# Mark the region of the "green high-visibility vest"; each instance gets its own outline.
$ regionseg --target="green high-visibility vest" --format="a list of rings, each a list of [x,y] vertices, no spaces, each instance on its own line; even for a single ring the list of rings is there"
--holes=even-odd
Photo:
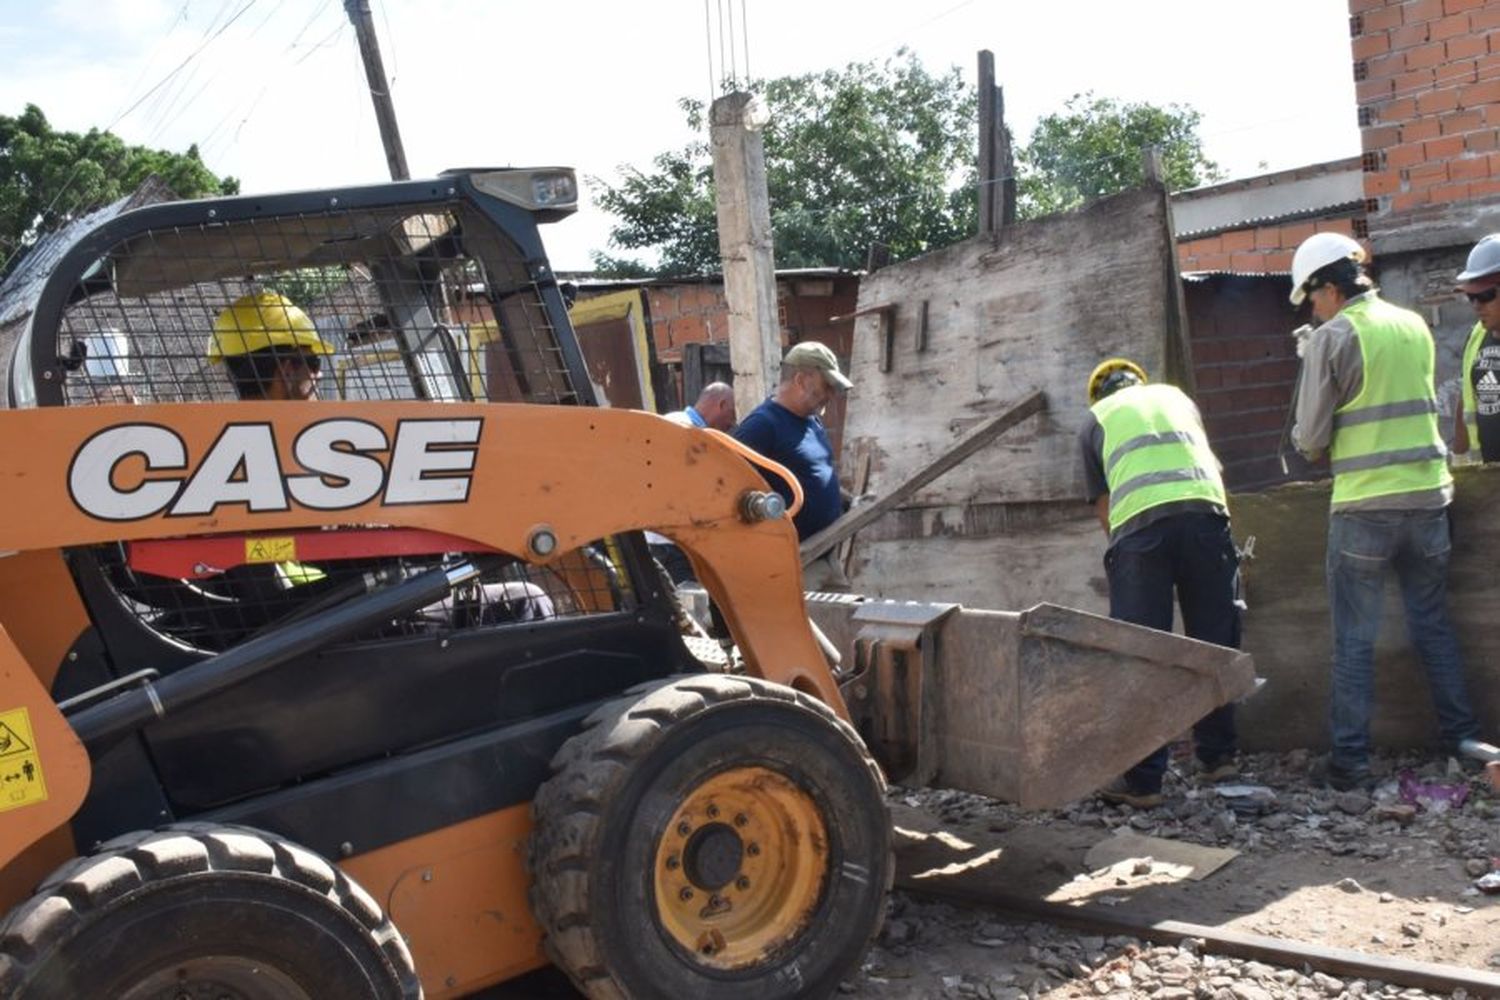
[[[1416,314],[1383,301],[1372,292],[1347,305],[1341,312],[1353,325],[1362,358],[1362,386],[1356,397],[1334,411],[1330,459],[1334,478],[1333,505],[1386,496],[1441,489],[1452,482],[1446,461],[1447,452],[1439,432],[1433,380],[1435,347],[1425,322]]]
[[[1472,379],[1472,370],[1487,332],[1482,322],[1477,322],[1470,332],[1462,358],[1461,371],[1461,378],[1463,414],[1470,450],[1477,455],[1481,453],[1477,427],[1477,400]]]
[[[1200,499],[1228,507],[1217,460],[1210,448],[1196,410],[1186,395],[1172,385],[1137,385],[1116,392],[1090,407],[1104,431],[1103,460],[1109,492],[1109,526],[1112,534],[1132,518],[1158,505]]]
[[[320,569],[313,565],[292,561],[284,561],[274,564],[278,579],[284,589],[290,589],[294,587],[319,582],[326,578],[326,574]]]

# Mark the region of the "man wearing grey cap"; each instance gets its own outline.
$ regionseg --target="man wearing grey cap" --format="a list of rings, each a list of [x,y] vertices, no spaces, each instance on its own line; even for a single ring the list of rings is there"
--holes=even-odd
[[[737,439],[791,471],[801,485],[804,496],[803,506],[793,520],[800,539],[806,539],[832,524],[842,514],[842,498],[830,441],[818,415],[835,393],[848,390],[853,384],[840,370],[834,353],[824,344],[806,340],[791,347],[782,360],[779,384],[772,396],[748,415],[733,433]],[[848,585],[842,574],[826,556],[806,568],[805,584],[811,589]],[[793,490],[773,475],[769,484],[790,504]]]

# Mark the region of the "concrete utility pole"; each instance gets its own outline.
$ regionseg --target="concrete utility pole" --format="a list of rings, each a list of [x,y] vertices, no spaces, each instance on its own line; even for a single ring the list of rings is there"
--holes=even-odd
[[[355,29],[362,57],[392,180],[407,180],[410,176],[371,15],[369,0],[344,0],[344,7]]]
[[[770,393],[777,382],[781,354],[773,246],[761,129],[768,120],[763,107],[747,92],[736,92],[715,100],[711,107],[711,141],[716,192],[718,229],[729,319],[730,351],[737,411],[746,415]]]

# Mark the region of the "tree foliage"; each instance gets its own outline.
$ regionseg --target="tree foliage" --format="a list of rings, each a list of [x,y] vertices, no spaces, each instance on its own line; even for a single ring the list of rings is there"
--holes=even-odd
[[[770,114],[763,134],[776,261],[779,267],[863,267],[871,245],[885,244],[893,261],[909,258],[970,236],[977,230],[977,100],[956,69],[933,76],[904,50],[882,65],[855,63],[842,70],[763,81],[753,88]],[[1089,94],[1074,95],[1063,111],[1043,117],[1017,153],[1018,211],[1025,219],[1075,208],[1085,201],[1141,184],[1143,177],[1142,149],[1151,145],[1161,148],[1166,185],[1174,191],[1219,178],[1218,166],[1204,155],[1197,132],[1201,115],[1189,106],[1122,102]],[[594,252],[594,265],[604,273],[625,277],[718,272],[720,265],[711,159],[707,140],[656,156],[649,172],[624,165],[618,186],[591,178],[599,205],[619,218],[609,237],[612,250],[657,252],[655,267],[634,256]],[[706,135],[706,107],[698,100],[679,101],[694,132]]]
[[[156,175],[181,197],[187,198],[238,193],[238,181],[231,177],[219,178],[203,164],[196,146],[190,146],[185,154],[127,144],[110,132],[93,129],[83,134],[54,130],[39,107],[29,104],[18,117],[0,116],[0,262],[41,235],[81,214],[133,192],[149,175]]]
[[[776,259],[781,267],[839,266],[862,267],[872,244],[886,244],[893,259],[904,259],[960,239],[972,230],[975,207],[973,160],[976,141],[975,98],[956,69],[934,76],[904,50],[883,64],[853,63],[843,69],[763,81],[752,88],[770,113],[763,135]],[[717,272],[720,266],[710,149],[705,140],[656,156],[649,172],[624,165],[618,186],[593,179],[599,204],[621,220],[612,228],[611,247],[629,251],[656,249],[660,259],[654,268],[637,259],[594,253],[595,266],[612,274],[684,274]],[[700,100],[679,101],[691,128],[705,134],[707,109]]]
[[[1144,177],[1143,148],[1153,146],[1161,149],[1164,179],[1169,190],[1186,189],[1221,177],[1217,165],[1204,155],[1197,131],[1201,115],[1190,107],[1173,104],[1165,108],[1143,103],[1125,103],[1088,94],[1077,94],[1066,103],[1064,111],[1041,117],[1018,156],[1018,215],[1029,218],[1072,209],[1086,201],[1139,185]]]

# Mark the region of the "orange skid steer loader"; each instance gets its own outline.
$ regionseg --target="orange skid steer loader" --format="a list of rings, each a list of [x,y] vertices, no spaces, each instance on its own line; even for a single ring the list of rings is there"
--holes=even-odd
[[[588,997],[814,997],[832,994],[878,930],[892,871],[885,779],[952,784],[1040,806],[1084,793],[1212,706],[1247,693],[1252,673],[1244,655],[1044,606],[1022,614],[872,602],[827,626],[853,654],[842,674],[829,665],[807,616],[794,531],[753,463],[726,438],[637,412],[599,408],[537,227],[574,209],[575,181],[567,170],[490,170],[351,189],[105,209],[46,240],[10,276],[26,308],[0,303],[0,333],[15,336],[0,440],[0,995],[9,998],[373,998],[462,996],[555,961]],[[686,552],[741,654],[733,670],[693,655],[670,585],[652,565],[639,528],[665,533]]]

